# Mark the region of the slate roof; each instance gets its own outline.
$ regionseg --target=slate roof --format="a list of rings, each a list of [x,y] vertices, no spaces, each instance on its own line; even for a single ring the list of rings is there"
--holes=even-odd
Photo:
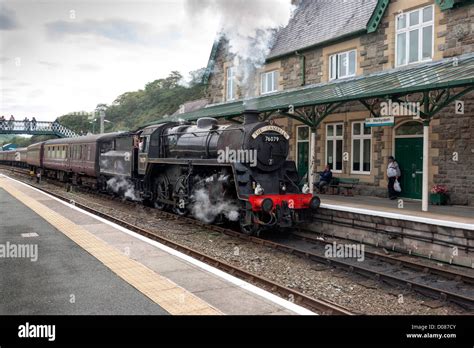
[[[296,107],[327,104],[337,102],[345,102],[370,98],[403,95],[429,90],[467,86],[474,86],[474,53],[456,57],[458,64],[453,64],[453,58],[446,58],[442,60],[433,62],[406,66],[351,78],[297,88],[272,94],[234,102],[211,105],[195,111],[181,114],[179,118],[189,121],[194,121],[202,117],[211,117],[218,118],[239,116],[246,110],[250,109],[262,112],[287,109],[290,104]],[[166,118],[150,124],[167,122]]]
[[[377,0],[301,0],[300,4],[296,10],[293,17],[287,26],[279,31],[272,49],[267,59],[271,59],[299,50],[342,37],[367,29],[367,25],[377,5]]]

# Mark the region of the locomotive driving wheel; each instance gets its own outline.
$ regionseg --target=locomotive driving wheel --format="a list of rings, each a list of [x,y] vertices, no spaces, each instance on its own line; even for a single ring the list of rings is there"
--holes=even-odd
[[[169,179],[165,176],[162,177],[158,178],[155,185],[155,196],[156,198],[154,204],[157,209],[163,210],[168,209],[169,205],[163,202],[170,199],[170,190]]]
[[[249,213],[244,210],[243,209],[239,215],[239,221],[241,232],[248,235],[252,236],[254,235],[258,237],[261,231],[261,230],[260,226],[253,221],[253,217],[250,218],[246,215]]]

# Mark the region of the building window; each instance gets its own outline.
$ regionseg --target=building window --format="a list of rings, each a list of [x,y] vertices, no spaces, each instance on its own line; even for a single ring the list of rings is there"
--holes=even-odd
[[[276,92],[278,89],[278,71],[276,70],[274,71],[266,72],[261,74],[261,94],[265,94],[273,92]]]
[[[344,127],[342,122],[337,124],[328,124],[326,127],[326,162],[334,172],[342,172],[343,156],[343,137]]]
[[[329,57],[329,79],[332,80],[342,78],[351,77],[356,75],[356,50],[352,50],[350,51],[344,52],[332,55]]]
[[[365,174],[369,174],[371,170],[371,138],[372,136],[370,127],[365,127],[363,122],[354,122],[352,125],[352,168],[351,172],[354,173]]]
[[[296,163],[298,172],[300,176],[304,181],[308,181],[308,177],[307,177],[309,165],[309,154],[310,148],[309,144],[310,140],[310,128],[307,126],[297,126],[297,150]]]
[[[229,67],[228,69],[227,67],[226,86],[226,100],[228,101],[235,100],[236,90],[235,68],[236,67]]]
[[[434,6],[431,5],[426,7],[398,15],[396,18],[396,62],[397,66],[401,66],[413,63],[424,61],[431,60],[433,55],[433,36],[434,14]]]

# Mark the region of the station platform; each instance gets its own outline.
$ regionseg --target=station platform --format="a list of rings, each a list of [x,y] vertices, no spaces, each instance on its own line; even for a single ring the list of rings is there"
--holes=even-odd
[[[82,210],[13,179],[0,174],[0,299],[0,315],[110,314],[115,315],[279,315],[312,314],[312,312],[170,248]]]
[[[416,255],[445,263],[474,268],[474,208],[466,206],[436,206],[430,205],[428,213],[421,211],[421,201],[402,198],[401,206],[399,201],[375,197],[359,196],[339,196],[322,194],[321,199],[321,206],[314,218],[313,222],[304,227],[308,230],[323,234],[384,248],[387,252],[392,251]]]
[[[435,224],[443,225],[446,224],[451,227],[456,226],[462,228],[474,230],[474,207],[470,206],[449,206],[429,205],[427,212],[422,211],[421,201],[405,198],[403,198],[403,208],[399,208],[398,204],[398,200],[390,200],[386,198],[363,196],[354,196],[326,195],[321,195],[322,207],[336,209],[350,208],[354,210],[359,209],[370,211],[374,214],[378,213],[380,214],[387,213],[398,214],[410,220],[417,221],[417,219],[423,218]]]

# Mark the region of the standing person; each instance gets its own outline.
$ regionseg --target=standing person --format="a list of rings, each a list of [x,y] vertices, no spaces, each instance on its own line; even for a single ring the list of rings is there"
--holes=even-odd
[[[3,130],[7,127],[4,126],[6,125],[6,121],[4,116],[2,115],[0,118],[0,129]]]
[[[14,129],[14,125],[15,119],[13,115],[12,114],[8,122],[9,129],[12,130]]]
[[[392,200],[396,199],[398,195],[398,193],[394,188],[395,181],[398,180],[401,175],[401,172],[398,163],[392,155],[388,159],[387,173],[388,181],[388,190],[389,198]]]
[[[316,185],[320,193],[329,185],[332,179],[333,175],[331,170],[330,165],[326,165],[325,169],[324,171],[320,173],[320,180]]]
[[[32,117],[31,124],[33,132],[34,131],[36,130],[36,126],[37,122],[35,118],[36,117]]]
[[[25,119],[23,121],[25,130],[28,131],[30,130],[30,122],[28,118],[29,117],[25,117]]]

